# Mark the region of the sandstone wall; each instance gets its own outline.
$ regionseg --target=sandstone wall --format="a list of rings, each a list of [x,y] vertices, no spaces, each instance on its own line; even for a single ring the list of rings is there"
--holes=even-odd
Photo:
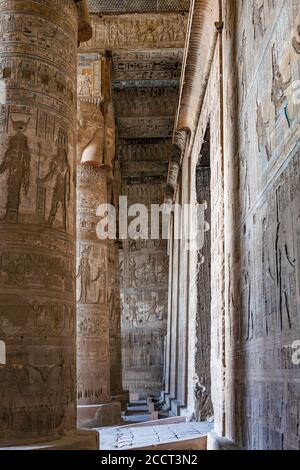
[[[226,225],[225,229],[226,251],[226,435],[243,448],[291,449],[299,447],[299,408],[300,400],[299,367],[292,363],[292,342],[300,339],[299,228],[300,201],[299,184],[299,107],[295,87],[299,78],[299,40],[300,6],[297,0],[253,2],[224,2],[225,29],[224,33],[225,95],[225,197]]]
[[[289,0],[276,2],[256,0],[244,2],[228,0],[222,2],[224,28],[215,45],[212,63],[208,64],[209,78],[204,84],[191,75],[191,69],[187,66],[184,84],[188,83],[182,103],[184,123],[186,99],[198,83],[199,116],[191,114],[197,105],[190,106],[189,123],[196,117],[197,127],[190,126],[190,143],[185,151],[176,199],[185,193],[184,186],[189,185],[191,202],[196,200],[196,167],[203,144],[205,131],[209,122],[211,135],[211,358],[207,353],[206,362],[211,364],[212,396],[216,434],[230,439],[236,446],[248,449],[296,449],[299,445],[299,366],[292,362],[293,342],[299,340],[299,284],[299,72],[299,33],[300,13],[298,0]],[[203,319],[199,311],[197,280],[210,267],[207,258],[200,267],[197,253],[192,254],[185,261],[178,253],[178,242],[174,241],[170,245],[171,266],[170,281],[174,291],[169,296],[168,356],[165,368],[169,379],[166,389],[167,403],[180,403],[183,407],[170,407],[173,411],[193,417],[200,403],[195,391],[202,360],[198,352],[206,341],[202,331]],[[177,350],[181,351],[180,304],[185,298],[177,278],[188,285],[188,358],[188,371],[186,376],[179,372]],[[199,54],[203,52],[203,44],[192,31],[189,48],[193,52],[198,46]],[[187,401],[182,403],[182,380],[188,376]],[[204,30],[215,27],[206,10]],[[202,281],[203,298],[207,292],[205,276]],[[195,2],[195,8],[205,7],[206,1]],[[185,170],[190,158],[190,173]],[[205,257],[205,245],[202,253]]]
[[[129,240],[123,242],[123,248],[120,252],[122,340],[123,346],[122,354],[123,358],[123,387],[133,393],[139,393],[141,397],[146,397],[151,394],[156,394],[163,389],[163,373],[164,339],[166,332],[167,310],[167,287],[168,261],[166,249],[166,241],[158,240]],[[127,195],[129,206],[135,203],[144,204],[149,208],[151,203],[156,204],[161,204],[163,199],[163,183],[143,182],[131,184],[123,182],[123,195]]]

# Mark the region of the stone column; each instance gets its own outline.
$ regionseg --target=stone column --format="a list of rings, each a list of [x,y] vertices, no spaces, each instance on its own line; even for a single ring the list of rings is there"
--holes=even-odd
[[[74,0],[24,0],[0,1],[0,176],[0,338],[6,345],[6,365],[0,366],[0,446],[7,446],[51,442],[50,448],[76,447],[89,448],[97,445],[94,435],[84,443],[76,434],[75,305],[75,144],[77,44],[78,16]]]
[[[110,382],[111,386],[111,397],[112,401],[120,401],[124,412],[129,401],[129,391],[123,390],[122,373],[122,349],[121,326],[121,310],[120,279],[119,244],[117,241],[110,241],[109,246],[109,273],[111,285],[109,293],[110,323],[110,362],[111,378]],[[121,193],[121,175],[119,162],[117,160],[114,165],[113,176],[113,182],[110,186],[111,194],[111,202],[117,210],[119,202],[119,197]],[[114,131],[109,134],[114,134]]]
[[[100,109],[97,105],[89,103],[81,103],[79,118],[81,125],[79,132],[78,157],[81,162],[78,166],[77,175],[77,317],[78,403],[78,422],[81,427],[97,427],[120,423],[121,410],[119,402],[111,403],[110,382],[110,319],[109,298],[112,281],[109,277],[108,263],[109,255],[109,242],[101,240],[97,237],[96,228],[99,220],[96,214],[97,207],[102,203],[108,203],[108,171],[103,163],[104,153],[105,131],[104,119]]]
[[[108,298],[109,306],[110,328],[110,389],[112,401],[117,401],[121,402],[122,409],[124,412],[129,401],[129,391],[124,391],[122,383],[122,357],[121,322],[120,293],[119,250],[117,242],[111,241],[109,244],[109,261],[108,268],[110,283]]]

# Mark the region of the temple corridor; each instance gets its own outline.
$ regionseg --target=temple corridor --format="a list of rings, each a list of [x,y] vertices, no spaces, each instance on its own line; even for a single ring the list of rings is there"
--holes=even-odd
[[[300,450],[300,0],[0,0],[0,449],[93,450]]]

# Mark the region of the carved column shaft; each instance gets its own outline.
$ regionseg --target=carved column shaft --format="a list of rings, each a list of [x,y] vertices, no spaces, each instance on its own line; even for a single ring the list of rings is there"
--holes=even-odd
[[[80,425],[87,427],[94,427],[117,423],[120,419],[120,403],[110,403],[111,398],[110,381],[110,320],[112,313],[112,303],[115,298],[114,285],[114,278],[110,278],[111,255],[110,248],[111,241],[99,239],[96,231],[98,220],[96,213],[98,205],[108,203],[108,180],[110,182],[111,168],[106,157],[106,140],[107,126],[100,109],[97,105],[90,103],[81,103],[79,113],[79,124],[78,157],[81,162],[78,167],[77,178],[77,288],[78,388],[78,418]]]
[[[111,376],[110,380],[111,394],[113,397],[123,393],[122,386],[122,365],[121,342],[120,310],[120,289],[119,266],[119,249],[117,243],[114,241],[109,241],[109,277],[110,283],[108,301],[109,299],[110,325],[110,364]]]
[[[0,446],[55,439],[75,430],[76,419],[75,364],[75,223],[74,164],[76,103],[77,31],[77,11],[73,0],[4,1],[0,0],[0,146],[1,150],[0,165],[0,337],[6,344],[6,366],[0,366]]]
[[[108,246],[107,242],[99,240],[96,233],[97,218],[96,211],[99,204],[107,201],[107,185],[105,172],[99,168],[86,164],[82,164],[78,166],[77,176],[77,261],[77,313],[78,389],[78,405],[89,405],[110,402],[110,376],[109,353],[109,316],[107,284],[108,278]]]

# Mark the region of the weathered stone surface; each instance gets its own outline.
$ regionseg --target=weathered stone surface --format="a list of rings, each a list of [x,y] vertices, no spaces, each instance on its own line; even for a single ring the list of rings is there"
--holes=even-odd
[[[299,431],[296,424],[299,411],[299,367],[293,359],[293,344],[299,337],[299,228],[299,101],[297,97],[299,78],[299,54],[298,49],[299,1],[269,1],[233,2],[229,0],[224,4],[224,28],[221,51],[218,37],[213,50],[212,61],[200,64],[204,71],[208,65],[210,72],[202,90],[196,74],[197,59],[193,54],[199,47],[199,59],[203,53],[198,25],[192,26],[186,74],[181,95],[181,108],[177,125],[186,122],[195,138],[190,152],[183,161],[178,190],[184,199],[187,174],[184,163],[191,159],[192,183],[189,187],[190,200],[196,200],[195,171],[209,122],[211,131],[211,356],[212,399],[215,418],[215,434],[209,441],[211,446],[222,448],[232,446],[248,449],[299,449]],[[185,262],[176,241],[171,246],[173,273],[171,284],[176,290],[169,297],[169,316],[167,373],[169,377],[166,399],[174,398],[178,402],[186,375],[177,367],[175,378],[173,366],[178,353],[173,345],[172,337],[181,345],[181,303],[175,300],[183,295],[172,279],[187,268],[190,276],[189,299],[190,344],[189,355],[193,359],[188,371],[188,415],[192,410],[192,377],[201,364],[197,344],[205,343],[206,333],[200,330],[195,308],[197,288],[195,281],[201,276],[203,289],[207,283],[203,275],[209,275],[197,267],[197,257],[193,254]],[[195,2],[195,8],[201,9],[201,21],[203,32],[212,27],[208,13],[206,20],[204,13],[206,0]],[[198,104],[191,99],[197,89],[199,96]],[[207,37],[213,37],[212,28]],[[196,116],[197,126],[192,123]]]
[[[77,234],[77,360],[78,366],[77,389],[78,405],[88,405],[106,403],[110,401],[110,376],[109,353],[109,317],[108,294],[108,247],[107,242],[99,240],[96,233],[96,226],[98,222],[96,211],[99,204],[107,201],[107,182],[106,173],[101,169],[85,164],[78,165],[77,190],[78,195],[77,216],[78,223]]]
[[[124,387],[129,389],[131,393],[138,393],[140,397],[146,397],[150,394],[157,394],[163,385],[163,363],[164,337],[166,332],[168,259],[166,253],[166,241],[160,240],[130,240],[123,242],[123,248],[120,252],[121,308],[123,351],[123,375]],[[169,142],[164,139],[143,139],[120,141],[118,147],[118,155],[120,159],[123,179],[123,194],[127,195],[129,206],[136,202],[145,204],[149,209],[151,203],[161,204],[163,200],[163,184],[157,178],[155,171],[155,163],[168,157]],[[129,173],[126,165],[132,161],[132,168]],[[144,168],[144,159],[149,164]]]
[[[141,80],[145,81],[154,80],[162,81],[171,80],[177,80],[179,83],[183,58],[183,50],[179,49],[161,49],[153,50],[122,51],[122,50],[113,51],[112,57],[113,59],[113,77],[114,81],[122,81],[124,82],[132,80],[137,81]]]
[[[141,13],[149,11],[151,12],[170,11],[168,12],[177,11],[188,11],[190,4],[190,0],[132,0],[129,2],[125,2],[122,0],[117,0],[113,2],[109,0],[88,0],[89,10],[93,13],[110,13],[137,12],[141,12]]]
[[[225,192],[231,186],[231,194],[226,199],[227,222],[226,227],[226,292],[226,354],[227,372],[226,395],[226,435],[239,446],[248,449],[299,449],[299,430],[295,425],[295,418],[299,413],[300,398],[299,389],[299,368],[292,361],[292,343],[300,336],[299,325],[299,233],[297,221],[299,217],[299,107],[293,85],[299,78],[299,59],[293,39],[299,23],[299,1],[259,2],[255,0],[241,6],[235,11],[231,3],[227,2],[225,17],[225,48],[226,115],[229,125],[226,129],[225,162],[226,169]],[[236,40],[240,49],[233,48]],[[233,99],[235,89],[235,105]]]
[[[123,249],[120,253],[121,297],[121,310],[123,346],[123,375],[124,387],[135,393],[139,393],[140,398],[146,397],[150,394],[156,394],[163,386],[163,359],[164,337],[166,332],[168,259],[166,255],[166,242],[159,240],[131,240],[123,243]],[[136,202],[143,203],[162,203],[163,195],[163,185],[143,184],[127,184],[123,186],[124,192],[128,197],[128,205]]]
[[[100,446],[101,450],[124,450],[137,449],[141,450],[146,449],[181,449],[185,450],[192,449],[205,450],[206,446],[206,436],[213,426],[205,423],[187,423],[155,425],[150,423],[146,426],[129,426],[117,427],[108,431],[104,429],[99,430],[101,443]]]
[[[91,40],[81,45],[81,51],[98,52],[105,49],[112,50],[124,49],[129,50],[140,49],[142,44],[143,49],[147,49],[160,48],[163,42],[165,48],[180,48],[184,47],[185,34],[187,25],[187,14],[171,14],[166,15],[162,14],[143,14],[137,15],[133,14],[113,16],[91,16],[91,23],[93,31],[93,36]]]
[[[57,439],[64,435],[75,431],[76,422],[75,319],[75,146],[77,14],[74,1],[26,1],[0,1],[0,27],[1,113],[0,138],[1,153],[0,168],[0,229],[1,233],[0,314],[0,333],[7,346],[7,365],[0,367],[0,390],[1,402],[0,445],[25,444],[30,442]]]

